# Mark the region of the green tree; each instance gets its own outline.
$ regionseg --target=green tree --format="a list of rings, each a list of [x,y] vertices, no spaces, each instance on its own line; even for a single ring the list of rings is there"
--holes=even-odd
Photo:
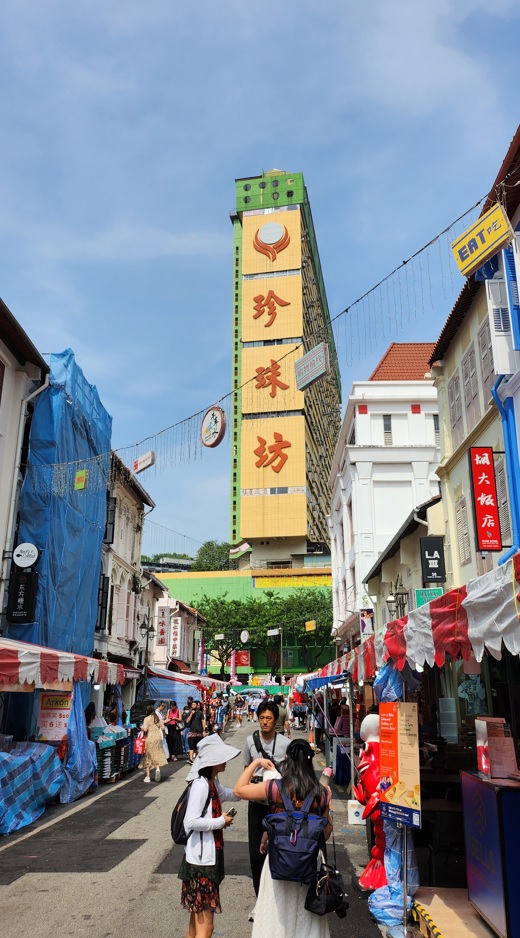
[[[294,589],[286,596],[267,590],[262,592],[262,598],[250,597],[244,600],[227,600],[227,593],[220,597],[210,597],[204,595],[191,603],[207,620],[204,632],[206,648],[212,651],[221,663],[221,676],[225,674],[227,661],[233,648],[240,647],[239,634],[245,628],[250,634],[250,645],[265,651],[273,673],[280,673],[280,637],[267,635],[268,630],[282,628],[284,648],[291,644],[296,645],[302,650],[306,671],[314,670],[320,656],[327,646],[332,646],[331,633],[333,619],[332,608],[332,593],[330,588],[309,589]],[[305,631],[305,621],[316,620],[316,629],[310,633]],[[223,639],[215,639],[215,635],[224,635]]]
[[[203,543],[198,551],[194,562],[191,567],[191,571],[216,571],[230,569],[232,568],[229,556],[230,545],[226,542],[219,542],[214,540],[210,540]]]

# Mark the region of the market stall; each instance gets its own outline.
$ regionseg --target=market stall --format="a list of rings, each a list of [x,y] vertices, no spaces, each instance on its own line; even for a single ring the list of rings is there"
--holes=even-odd
[[[0,637],[0,696],[3,733],[0,737],[0,779],[3,796],[0,811],[0,833],[9,833],[30,823],[45,810],[46,805],[58,799],[63,803],[74,801],[97,784],[95,744],[88,739],[81,688],[91,682],[120,684],[124,683],[124,667],[106,661]]]

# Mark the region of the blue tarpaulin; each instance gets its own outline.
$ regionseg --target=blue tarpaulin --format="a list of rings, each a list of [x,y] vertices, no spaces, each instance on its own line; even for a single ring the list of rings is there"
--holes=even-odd
[[[52,745],[40,743],[25,742],[11,745],[8,752],[0,751],[0,788],[2,796],[0,800],[0,834],[9,834],[33,822],[44,812],[46,806],[55,799],[64,781],[63,767]]]
[[[65,778],[60,793],[60,803],[69,803],[78,799],[88,791],[97,787],[97,761],[96,744],[88,739],[82,697],[79,685],[74,683],[73,688],[72,703],[67,732],[67,757],[64,769]]]
[[[110,464],[111,418],[101,404],[96,388],[88,383],[69,349],[51,357],[50,386],[35,398],[29,445],[29,465],[21,492],[19,542],[32,542],[41,552],[35,568],[39,575],[35,621],[29,624],[13,624],[9,626],[9,637],[83,655],[92,654],[97,613],[102,544],[106,518],[106,486]],[[85,489],[75,490],[75,474],[85,468],[88,474]]]

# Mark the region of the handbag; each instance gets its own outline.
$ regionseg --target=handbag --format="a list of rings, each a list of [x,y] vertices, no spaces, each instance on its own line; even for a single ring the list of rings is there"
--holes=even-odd
[[[326,853],[318,871],[316,880],[309,885],[305,901],[305,910],[320,916],[334,912],[341,918],[345,918],[349,905],[342,876],[336,867],[336,850],[333,833],[334,861],[334,866],[327,864],[326,859]]]
[[[144,755],[146,746],[146,736],[141,730],[134,740],[134,753],[138,755]]]

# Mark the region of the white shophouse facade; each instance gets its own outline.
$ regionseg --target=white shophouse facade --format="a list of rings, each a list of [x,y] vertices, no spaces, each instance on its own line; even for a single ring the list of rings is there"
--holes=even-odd
[[[431,377],[418,380],[372,380],[354,383],[348,402],[329,480],[332,491],[331,510],[329,518],[332,558],[334,633],[339,646],[356,644],[359,636],[359,609],[374,607],[376,625],[381,616],[363,585],[363,579],[415,506],[426,502],[439,493],[439,481],[435,473],[439,457],[439,432],[437,394]]]

